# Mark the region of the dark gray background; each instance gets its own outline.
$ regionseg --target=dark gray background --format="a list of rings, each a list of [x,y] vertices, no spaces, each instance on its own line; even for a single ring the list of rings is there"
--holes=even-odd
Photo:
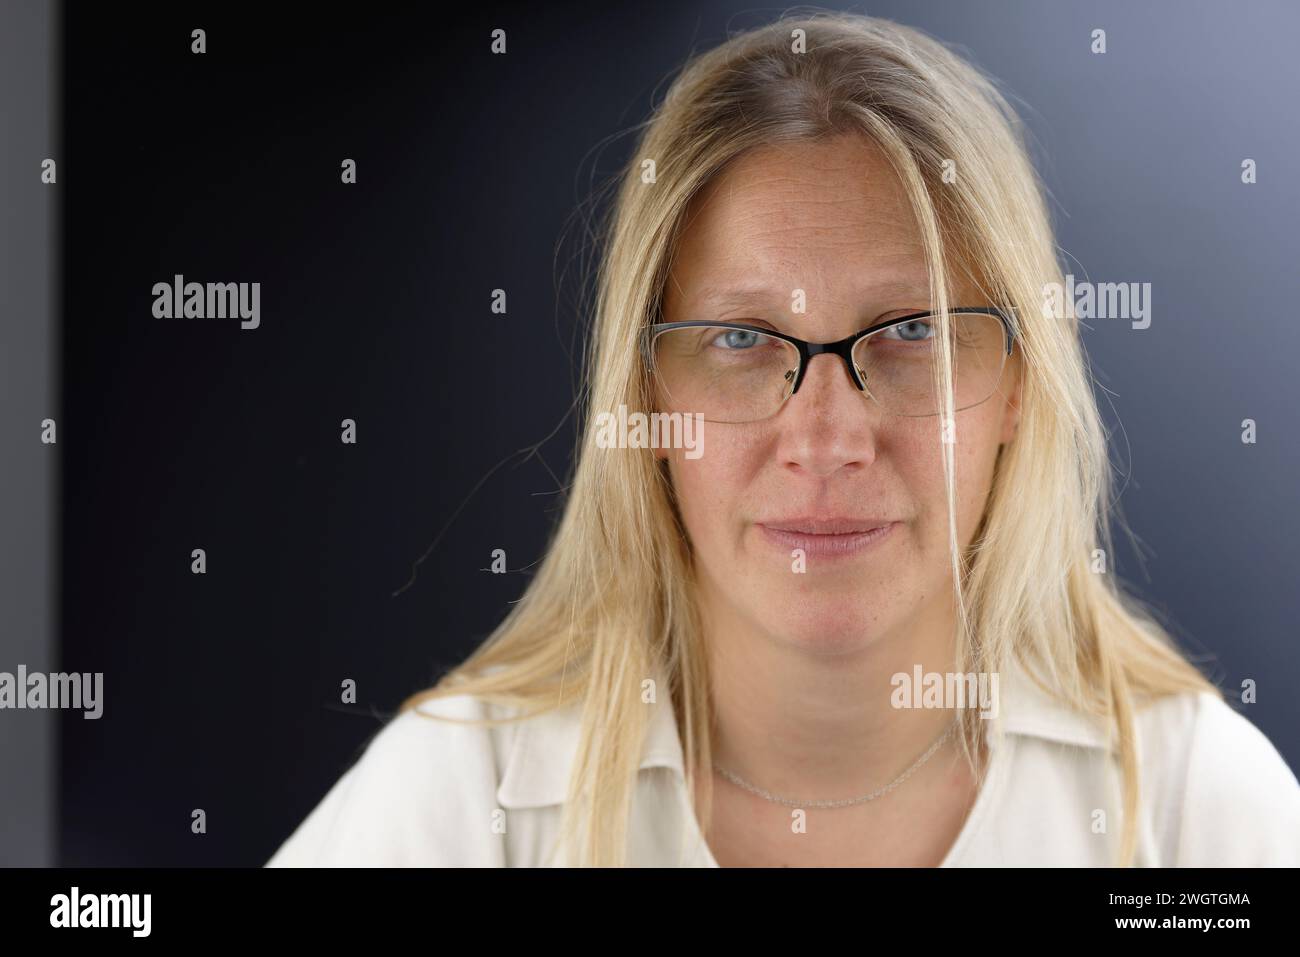
[[[41,163],[46,157],[59,160],[57,102],[57,8],[50,3],[4,3],[0,15],[0,113],[4,124],[0,142],[0,373],[0,631],[0,670],[14,673],[21,662],[33,671],[55,671],[56,532],[54,504],[58,495],[58,446],[40,443],[41,420],[57,418],[57,248],[58,184],[40,184]],[[56,823],[57,718],[51,711],[0,711],[0,773],[7,785],[0,789],[0,864],[36,866],[52,864]]]
[[[61,549],[61,667],[106,673],[104,719],[63,715],[57,753],[44,715],[0,713],[0,766],[25,770],[0,798],[0,861],[78,864],[262,864],[401,701],[474,648],[521,592],[559,504],[554,477],[567,470],[577,290],[571,217],[591,185],[614,173],[632,144],[621,132],[642,119],[684,57],[781,11],[738,4],[508,5],[451,19],[368,9],[346,17],[200,4],[182,9],[73,4],[67,16],[63,156],[58,187],[39,185],[39,160],[51,150],[41,92],[50,78],[36,2],[3,6],[0,95],[19,128],[0,143],[5,209],[3,471],[4,563],[0,670],[51,659],[45,554]],[[1299,768],[1296,511],[1297,297],[1297,8],[1288,2],[1061,3],[952,1],[856,5],[951,41],[1002,82],[1030,126],[1069,272],[1095,281],[1152,283],[1152,327],[1094,319],[1085,338],[1109,426],[1124,515],[1142,542],[1115,555],[1119,571],[1225,688],[1255,678],[1260,702],[1243,710]],[[198,281],[261,281],[262,329],[152,319],[150,286],[178,271]],[[54,477],[36,429],[49,403],[42,350],[53,348],[62,365],[62,532],[39,526]],[[54,188],[64,207],[63,344],[53,346],[37,262]],[[561,427],[536,461],[492,467]],[[488,34],[499,25],[510,33],[507,58],[488,56]],[[360,705],[336,705],[341,679],[358,681]],[[340,446],[338,421],[357,418],[360,444]],[[411,589],[391,596],[444,528]],[[506,548],[512,575],[486,573],[495,547]],[[338,184],[341,158],[358,159],[358,185]],[[509,316],[488,312],[488,292],[508,289]],[[209,574],[189,574],[191,548],[208,549]],[[192,27],[208,29],[208,54],[189,54]],[[190,834],[190,811],[205,808],[209,834]],[[1240,183],[1240,161],[1257,160],[1258,184]],[[1240,443],[1242,419],[1258,422],[1258,444]],[[1089,33],[1106,29],[1108,53],[1091,54]]]

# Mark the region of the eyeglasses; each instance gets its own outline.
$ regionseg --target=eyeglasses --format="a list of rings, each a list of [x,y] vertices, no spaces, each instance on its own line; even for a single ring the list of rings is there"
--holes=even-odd
[[[921,418],[940,414],[942,397],[936,382],[934,359],[940,326],[937,313],[922,312],[891,319],[833,343],[814,343],[747,323],[694,321],[655,323],[644,327],[641,342],[644,357],[672,411],[703,414],[704,420],[727,423],[755,422],[774,416],[803,383],[810,358],[826,352],[841,357],[856,388],[890,414]],[[949,309],[955,412],[980,404],[995,393],[1014,343],[1013,310],[978,307]]]

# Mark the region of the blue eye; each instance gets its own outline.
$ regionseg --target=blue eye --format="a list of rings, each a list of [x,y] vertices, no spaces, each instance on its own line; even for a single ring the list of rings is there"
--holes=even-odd
[[[760,339],[759,334],[749,330],[728,329],[720,333],[712,343],[725,349],[740,350],[746,349],[758,343]]]
[[[929,320],[913,320],[888,328],[882,332],[880,336],[911,342],[925,341],[935,331]],[[911,334],[919,331],[920,335],[914,338],[909,334],[904,334],[904,330]]]

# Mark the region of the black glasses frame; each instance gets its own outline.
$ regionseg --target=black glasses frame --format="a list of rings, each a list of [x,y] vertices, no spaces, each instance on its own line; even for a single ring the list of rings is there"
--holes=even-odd
[[[641,338],[642,354],[650,370],[654,371],[653,342],[659,333],[675,329],[713,327],[751,331],[785,341],[796,347],[799,355],[799,363],[790,397],[797,392],[804,379],[811,358],[822,353],[838,355],[848,368],[851,379],[859,390],[870,394],[852,358],[852,352],[859,341],[888,328],[923,319],[939,319],[939,314],[929,311],[915,313],[888,320],[834,342],[824,343],[810,342],[769,328],[735,322],[698,320],[654,323],[644,327]],[[969,308],[949,308],[949,314],[982,314],[996,316],[1001,322],[1005,331],[1007,357],[1012,354],[1015,339],[1014,310],[994,307],[973,307]]]

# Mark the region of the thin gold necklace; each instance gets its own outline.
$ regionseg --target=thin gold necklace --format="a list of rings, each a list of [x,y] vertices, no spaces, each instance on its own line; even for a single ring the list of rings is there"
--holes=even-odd
[[[715,770],[728,780],[740,787],[769,801],[791,807],[835,808],[854,805],[874,800],[895,789],[936,752],[957,727],[954,721],[944,732],[916,761],[892,782],[862,797],[832,801],[800,801],[776,796],[751,784],[725,768],[715,765]]]

